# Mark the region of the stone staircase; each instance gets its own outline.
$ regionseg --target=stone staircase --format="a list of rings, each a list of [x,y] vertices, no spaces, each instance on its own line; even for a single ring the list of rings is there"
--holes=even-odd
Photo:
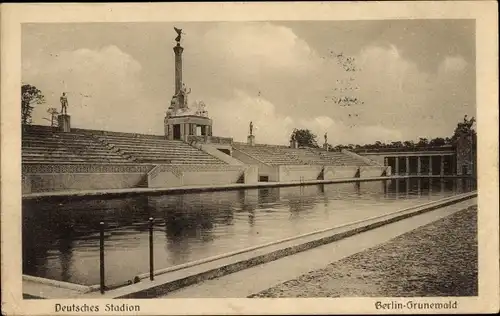
[[[364,166],[369,165],[362,159],[358,159],[350,155],[340,152],[328,152],[322,149],[316,148],[290,148],[285,146],[259,145],[252,146],[241,143],[234,143],[233,146],[246,154],[270,165],[313,165],[348,166]]]
[[[212,156],[203,151],[188,144],[182,141],[173,140],[169,140],[154,138],[111,135],[95,135],[96,139],[104,145],[117,151],[121,154],[132,159],[137,162],[145,163],[166,164],[192,164],[199,165],[226,164],[221,160]]]
[[[250,156],[254,157],[259,160],[266,164],[273,165],[302,165],[305,163],[299,159],[295,154],[286,152],[285,147],[262,145],[257,145],[253,146],[236,143],[232,145],[237,149],[241,151]]]
[[[315,152],[324,160],[330,165],[337,166],[367,166],[370,165],[362,159],[357,159],[351,156],[341,152],[331,151],[327,151],[320,149],[309,149],[314,152]]]

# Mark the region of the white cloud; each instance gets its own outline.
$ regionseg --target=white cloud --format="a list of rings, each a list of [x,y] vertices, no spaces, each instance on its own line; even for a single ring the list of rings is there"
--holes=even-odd
[[[393,44],[385,47],[377,46],[370,46],[361,51],[357,59],[362,70],[356,74],[356,82],[361,88],[359,94],[365,105],[356,109],[364,125],[381,127],[369,129],[375,139],[406,140],[411,139],[415,140],[421,137],[449,136],[458,122],[456,118],[464,116],[463,110],[470,111],[459,106],[472,95],[473,91],[466,91],[460,88],[468,78],[462,73],[457,70],[464,70],[466,63],[462,57],[445,58],[438,69],[437,74],[432,74],[419,69],[417,65],[411,61],[406,59]],[[362,130],[358,125],[355,131]],[[387,131],[398,131],[397,133]]]
[[[250,96],[245,92],[241,90],[235,90],[232,98],[223,100],[214,100],[212,103],[218,105],[212,107],[208,114],[213,118],[214,123],[213,128],[214,135],[230,135],[236,141],[245,142],[249,131],[249,124],[252,120],[254,127],[254,133],[257,143],[286,144],[290,134],[293,129],[293,119],[287,116],[281,116],[277,115],[274,104],[263,98]]]
[[[236,90],[232,99],[213,101],[219,105],[209,112],[214,121],[214,135],[231,135],[235,141],[245,142],[248,134],[250,120],[254,125],[254,133],[257,143],[282,144],[288,144],[289,137],[294,128],[309,129],[318,136],[317,141],[321,146],[324,133],[328,132],[328,139],[331,144],[350,143],[364,143],[375,142],[376,140],[385,141],[400,139],[402,135],[399,131],[388,129],[382,126],[357,126],[349,125],[326,116],[320,116],[309,119],[303,119],[295,120],[288,116],[283,116],[276,113],[275,105],[262,98],[252,97],[240,90]]]
[[[185,48],[183,57],[185,66],[185,77],[187,84],[192,86],[196,92],[200,92],[200,98],[206,98],[203,94],[225,94],[224,88],[230,90],[234,89],[247,90],[267,90],[276,93],[283,93],[279,89],[287,88],[291,83],[301,80],[305,82],[304,78],[321,69],[322,61],[306,42],[296,36],[291,29],[269,23],[247,22],[243,23],[218,23],[201,33],[188,34],[183,44]]]
[[[317,136],[317,141],[320,146],[324,141],[323,136],[325,132],[328,133],[328,142],[333,145],[344,144],[357,144],[372,143],[378,140],[384,142],[388,142],[395,139],[400,139],[402,135],[399,131],[389,129],[379,125],[360,125],[348,124],[338,121],[326,116],[321,116],[310,119],[300,120],[298,123],[299,128],[304,128],[309,129]]]
[[[193,47],[203,47],[205,57],[223,62],[217,65],[225,64],[224,67],[233,67],[241,75],[251,75],[269,71],[304,71],[316,65],[316,56],[307,43],[296,36],[290,28],[269,23],[254,23],[250,22],[241,24],[227,23],[220,23],[206,33],[201,40],[192,37]]]
[[[187,35],[183,37],[184,55],[184,81],[194,90],[189,100],[204,100],[214,123],[214,135],[234,137],[236,141],[246,141],[249,121],[253,121],[257,142],[287,144],[292,128],[308,128],[318,135],[321,144],[324,132],[328,132],[330,143],[359,143],[402,140],[449,135],[463,114],[475,115],[462,105],[470,102],[475,91],[462,88],[472,86],[465,80],[472,80],[466,73],[470,68],[461,56],[446,56],[435,73],[428,73],[422,70],[394,45],[365,47],[355,56],[357,65],[363,70],[353,73],[344,72],[333,58],[322,59],[315,50],[289,28],[268,23],[211,23],[207,29],[185,29]],[[58,108],[61,91],[69,92],[70,112],[74,126],[108,130],[162,133],[164,115],[173,91],[173,54],[170,47],[168,57],[162,56],[157,46],[145,46],[140,53],[155,60],[154,66],[162,71],[151,70],[151,62],[143,60],[143,66],[129,54],[114,45],[95,50],[85,49],[57,52],[58,57],[43,55],[35,49],[23,61],[23,81],[37,86],[43,91],[49,104]],[[343,108],[326,101],[324,97],[334,95],[335,80],[352,78],[360,89],[353,94],[366,104]],[[35,122],[40,123],[47,106],[43,106],[35,111]],[[80,93],[91,94],[92,98],[81,99]]]
[[[115,46],[107,46],[98,50],[82,49],[71,51],[63,51],[46,56],[37,56],[38,58],[23,63],[23,82],[34,84],[44,92],[47,101],[46,105],[38,105],[33,114],[34,122],[40,124],[46,123],[42,118],[47,116],[46,109],[50,106],[60,109],[59,97],[63,91],[67,93],[69,102],[68,112],[72,117],[72,126],[85,128],[145,132],[155,132],[162,131],[162,121],[158,119],[158,114],[163,113],[163,109],[157,107],[144,95],[139,75],[142,68],[140,64],[130,56]]]

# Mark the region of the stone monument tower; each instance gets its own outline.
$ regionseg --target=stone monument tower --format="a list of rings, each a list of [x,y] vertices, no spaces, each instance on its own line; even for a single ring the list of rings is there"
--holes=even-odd
[[[203,102],[196,103],[197,109],[190,109],[188,103],[188,99],[191,89],[188,89],[183,81],[182,72],[182,54],[184,50],[180,43],[183,29],[174,28],[177,34],[176,41],[177,42],[173,49],[175,56],[175,88],[170,105],[167,111],[164,122],[166,138],[172,140],[181,140],[188,141],[189,136],[203,136],[205,137],[212,136],[212,120],[209,118]]]

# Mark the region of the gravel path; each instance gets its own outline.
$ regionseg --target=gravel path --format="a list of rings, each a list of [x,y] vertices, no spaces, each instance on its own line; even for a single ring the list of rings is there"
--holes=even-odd
[[[477,296],[477,205],[402,235],[385,244],[367,250],[331,264],[322,269],[314,271],[248,297],[369,297],[454,296]]]

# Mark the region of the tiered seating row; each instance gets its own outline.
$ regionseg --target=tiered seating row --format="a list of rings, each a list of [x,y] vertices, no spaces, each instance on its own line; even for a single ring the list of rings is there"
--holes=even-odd
[[[367,166],[368,164],[364,161],[360,159],[356,159],[344,153],[340,152],[328,152],[319,150],[317,151],[323,160],[327,161],[333,165],[344,166]]]
[[[22,137],[22,158],[23,162],[41,163],[54,162],[66,162],[83,163],[87,162],[94,163],[125,163],[132,161],[122,155],[109,149],[103,144],[99,142],[89,135],[74,133],[64,133],[54,132],[49,129],[33,128],[24,131]]]
[[[238,145],[234,144],[235,148],[239,149],[251,156],[267,164],[274,165],[300,165],[305,164],[292,153],[285,153],[283,148],[268,146],[262,146],[256,145],[254,146]]]
[[[137,138],[133,137],[110,135],[100,135],[96,136],[99,140],[116,148],[122,153],[132,156],[136,161],[143,162],[161,163],[184,164],[226,164],[222,161],[181,141],[177,141],[157,139]]]
[[[288,152],[292,153],[305,164],[312,165],[325,165],[326,161],[319,156],[318,154],[307,149],[299,149],[285,148],[284,150]]]
[[[344,153],[338,152],[329,152],[319,149],[301,148],[295,149],[282,146],[257,145],[253,146],[239,144],[234,144],[234,147],[263,162],[270,165],[322,165],[345,166],[360,166],[369,165],[361,159],[356,159]]]

